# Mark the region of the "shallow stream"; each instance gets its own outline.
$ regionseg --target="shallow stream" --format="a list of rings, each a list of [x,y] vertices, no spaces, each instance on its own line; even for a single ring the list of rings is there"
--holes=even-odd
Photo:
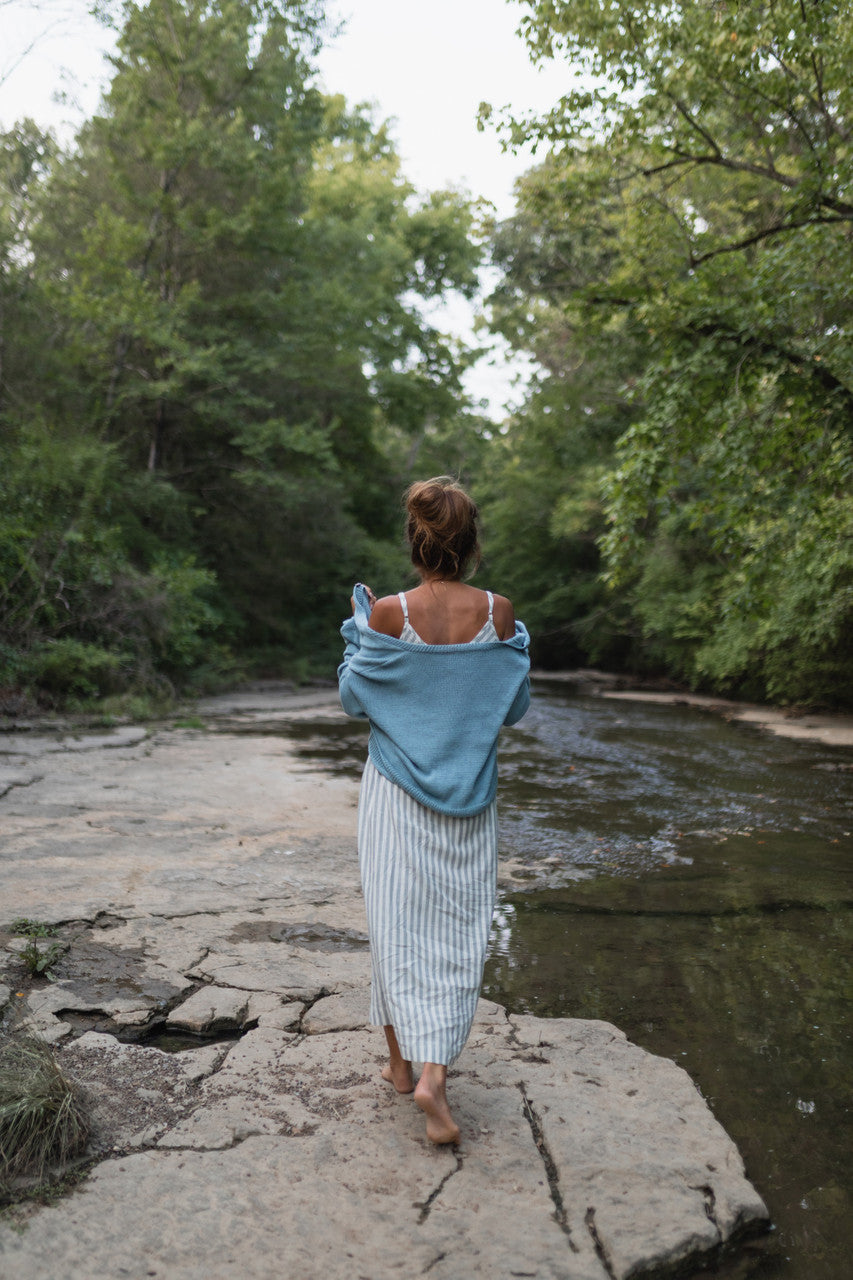
[[[795,1280],[838,1280],[853,1274],[853,1134],[850,1123],[853,1066],[850,1019],[853,958],[853,751],[785,740],[703,710],[589,696],[572,687],[543,685],[523,723],[504,736],[501,766],[501,851],[512,864],[519,887],[499,896],[483,992],[515,1012],[611,1020],[637,1043],[684,1065],[743,1154],[747,1172],[767,1202],[776,1226],[771,1236],[714,1275]],[[363,729],[311,726],[305,753],[349,772],[364,753]]]

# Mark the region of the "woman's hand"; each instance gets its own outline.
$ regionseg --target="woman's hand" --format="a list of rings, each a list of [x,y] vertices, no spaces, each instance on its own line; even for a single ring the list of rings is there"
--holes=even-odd
[[[364,586],[368,597],[369,611],[372,611],[377,599],[371,588],[365,584],[359,584]],[[355,613],[355,603],[354,596],[351,596],[351,604],[352,612]]]

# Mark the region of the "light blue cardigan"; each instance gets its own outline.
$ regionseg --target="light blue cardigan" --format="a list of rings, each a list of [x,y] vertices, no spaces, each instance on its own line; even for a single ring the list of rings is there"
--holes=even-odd
[[[529,636],[523,624],[517,621],[515,635],[508,640],[446,645],[415,644],[371,630],[369,626],[369,604],[365,586],[357,584],[354,591],[355,613],[340,628],[347,645],[338,673],[341,704],[348,715],[370,719],[369,756],[378,771],[427,807],[449,815],[468,816],[484,810],[494,798],[497,785],[497,739],[502,724],[512,725],[522,718],[529,705]]]

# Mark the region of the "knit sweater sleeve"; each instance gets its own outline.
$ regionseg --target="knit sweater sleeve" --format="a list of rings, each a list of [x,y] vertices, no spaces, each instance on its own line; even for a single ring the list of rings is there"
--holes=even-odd
[[[341,627],[341,633],[346,643],[342,662],[338,668],[338,681],[340,698],[342,706],[347,715],[357,718],[366,718],[366,713],[355,694],[350,681],[350,665],[354,656],[360,651],[360,642],[359,631],[355,618],[348,618]]]
[[[505,726],[512,726],[522,719],[530,705],[530,683],[528,675],[520,685],[517,693],[503,721]]]

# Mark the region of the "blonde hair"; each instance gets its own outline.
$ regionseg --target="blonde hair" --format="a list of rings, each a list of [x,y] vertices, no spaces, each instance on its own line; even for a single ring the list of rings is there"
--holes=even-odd
[[[469,563],[473,558],[476,568],[481,561],[477,527],[478,511],[476,505],[458,482],[446,475],[411,484],[404,497],[408,517],[407,535],[414,567],[428,574],[457,580],[462,578]]]

